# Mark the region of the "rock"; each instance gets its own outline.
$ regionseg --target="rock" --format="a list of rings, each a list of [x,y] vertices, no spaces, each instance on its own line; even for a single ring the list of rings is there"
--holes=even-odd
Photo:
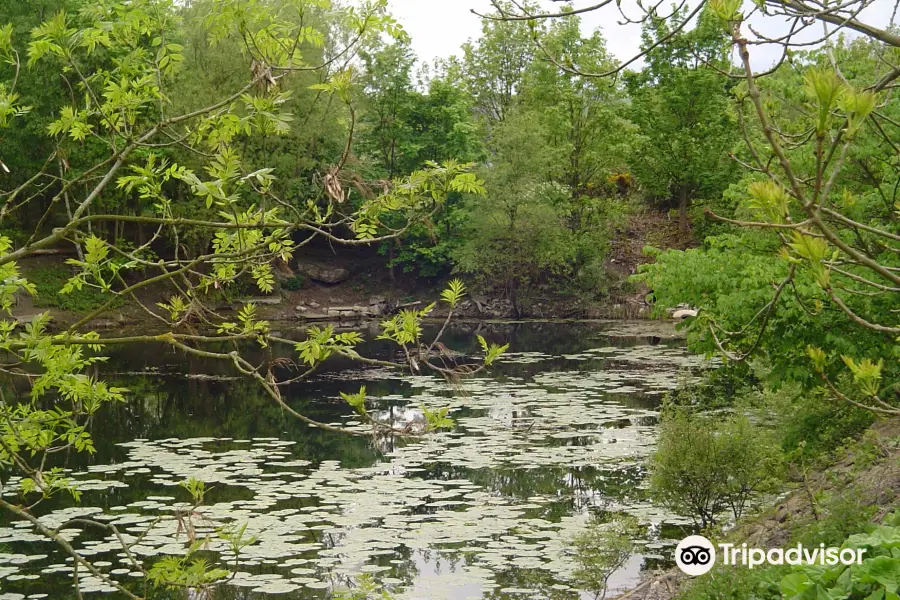
[[[386,304],[386,300],[384,296],[380,295],[375,295],[369,298],[369,306],[374,306]]]
[[[489,299],[485,296],[481,295],[476,295],[472,297],[472,298],[479,312],[485,312],[485,306],[489,303]]]
[[[323,283],[332,284],[336,284],[346,280],[351,276],[349,270],[341,267],[331,267],[317,264],[305,263],[297,263],[297,271],[308,278]]]
[[[672,318],[678,320],[682,320],[686,319],[690,317],[697,317],[698,311],[694,309],[681,309],[676,311],[672,314]]]
[[[308,320],[324,320],[329,318],[328,314],[324,312],[314,311],[307,311],[302,313],[301,317]]]
[[[238,299],[238,302],[242,304],[271,305],[280,305],[282,300],[280,296],[265,296],[263,297],[255,297]]]
[[[98,319],[92,322],[92,327],[99,329],[110,329],[118,327],[119,323],[113,319]]]
[[[314,301],[310,301],[306,303],[306,304],[311,307],[316,308],[320,307],[320,304]]]
[[[358,317],[371,316],[377,313],[377,308],[358,306],[336,306],[327,308],[327,314],[339,317]]]

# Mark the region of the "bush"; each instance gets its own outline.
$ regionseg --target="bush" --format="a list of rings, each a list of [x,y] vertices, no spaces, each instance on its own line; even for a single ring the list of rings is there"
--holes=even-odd
[[[37,296],[34,303],[35,307],[51,307],[82,314],[91,311],[101,306],[113,297],[109,294],[103,292],[96,288],[85,285],[79,290],[75,289],[66,294],[62,294],[61,290],[74,273],[63,265],[53,265],[37,268],[27,273],[26,278],[37,288]],[[119,298],[115,298],[114,306],[120,306],[124,302]]]
[[[291,277],[282,281],[281,284],[282,289],[288,291],[297,291],[303,288],[305,283],[305,278],[299,275],[295,275]]]
[[[886,524],[870,528],[868,532],[849,536],[840,547],[844,549],[865,549],[861,565],[805,566],[795,567],[791,573],[781,579],[780,588],[784,598],[791,600],[800,600],[824,598],[865,598],[871,600],[896,600],[900,591],[900,514],[896,513],[886,518]]]
[[[755,425],[744,415],[736,415],[720,420],[681,408],[671,408],[665,412],[661,425],[658,449],[651,460],[651,494],[660,502],[675,512],[694,519],[704,528],[714,525],[725,510],[730,509],[735,519],[739,519],[744,512],[748,501],[760,493],[772,490],[777,486],[782,466],[782,458],[776,439],[770,432]]]
[[[850,487],[839,494],[828,497],[818,504],[818,518],[797,529],[793,536],[795,542],[799,542],[808,547],[814,547],[824,544],[829,547],[838,545],[853,533],[864,531],[877,510],[877,506],[865,505],[863,498],[854,487]]]
[[[747,568],[719,564],[705,576],[693,579],[677,596],[678,600],[781,600],[779,585],[781,578],[789,572],[789,568],[782,566],[768,566],[751,570]]]
[[[806,460],[813,460],[829,453],[841,446],[846,440],[856,438],[874,422],[874,414],[833,398],[819,390],[803,391],[797,386],[787,386],[777,391],[769,391],[765,393],[765,400],[777,418],[782,447],[785,453]]]

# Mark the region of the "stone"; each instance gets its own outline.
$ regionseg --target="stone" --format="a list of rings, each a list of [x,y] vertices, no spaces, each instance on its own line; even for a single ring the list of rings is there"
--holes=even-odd
[[[302,313],[301,317],[308,320],[324,320],[329,318],[329,315],[327,313],[316,311],[307,311]]]
[[[349,270],[341,267],[331,267],[323,265],[308,263],[297,263],[297,271],[308,278],[323,283],[332,284],[336,284],[347,280],[350,276]]]
[[[310,302],[305,303],[309,306],[313,308],[317,308],[321,306],[320,305],[318,302],[312,301],[308,301]]]
[[[369,316],[376,313],[375,309],[369,307],[357,306],[334,306],[327,309],[327,314],[342,317],[354,317]]]
[[[672,318],[678,320],[683,320],[692,317],[697,317],[698,311],[694,309],[681,309],[676,311],[672,314]]]
[[[485,312],[485,307],[489,304],[490,300],[486,296],[480,295],[476,295],[472,297],[472,298],[479,312]]]
[[[375,295],[369,298],[369,305],[372,306],[382,305],[386,303],[385,297],[381,295]]]
[[[267,305],[280,305],[282,300],[280,296],[265,296],[263,297],[259,297],[243,298],[238,300],[239,303],[244,304]]]

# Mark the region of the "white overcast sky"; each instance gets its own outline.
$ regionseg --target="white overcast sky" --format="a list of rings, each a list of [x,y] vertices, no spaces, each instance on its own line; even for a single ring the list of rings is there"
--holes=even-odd
[[[400,21],[412,38],[413,47],[421,61],[430,63],[436,58],[445,58],[460,53],[460,46],[470,39],[477,39],[481,32],[481,19],[471,12],[472,8],[482,13],[492,12],[490,0],[390,0],[392,14]],[[640,27],[634,26],[622,27],[617,24],[618,11],[613,6],[582,15],[582,25],[587,33],[600,26],[611,51],[619,58],[633,55],[640,47]],[[545,1],[548,11],[558,12],[560,4]]]
[[[480,19],[470,11],[490,12],[491,5],[490,0],[390,0],[392,13],[403,25],[412,38],[412,45],[420,61],[430,64],[436,58],[445,58],[460,53],[460,46],[469,39],[478,39],[481,30]],[[636,25],[619,26],[620,14],[612,4],[599,10],[582,15],[582,26],[586,33],[599,27],[603,33],[610,51],[621,60],[626,60],[636,54],[640,45],[640,27]],[[887,27],[894,4],[893,0],[875,0],[861,15],[861,21],[880,27]],[[770,65],[778,56],[774,49],[756,49],[754,65],[757,69]],[[639,16],[633,0],[625,0],[621,4],[633,19]],[[553,3],[542,0],[542,4],[551,12],[559,11],[559,3]],[[766,31],[773,31],[770,20]],[[817,27],[816,34],[821,36],[821,28]]]

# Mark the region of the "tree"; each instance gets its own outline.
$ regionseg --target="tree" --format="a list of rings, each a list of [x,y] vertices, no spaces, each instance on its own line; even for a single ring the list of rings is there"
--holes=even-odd
[[[372,152],[377,158],[388,180],[417,168],[418,151],[413,146],[416,142],[409,116],[413,105],[418,99],[411,80],[412,70],[415,60],[408,42],[404,40],[362,55],[365,67],[362,84],[367,102],[362,124],[365,128],[362,132],[363,148]]]
[[[574,537],[571,543],[578,568],[572,573],[579,587],[593,594],[595,600],[602,600],[607,596],[609,579],[618,569],[622,568],[628,559],[634,554],[635,546],[634,538],[639,534],[637,519],[629,516],[619,516],[606,524],[593,516],[585,530]]]
[[[544,125],[547,152],[552,156],[548,174],[551,179],[569,187],[574,204],[578,202],[594,188],[601,188],[611,170],[622,165],[633,131],[624,116],[626,101],[618,86],[610,80],[585,77],[557,69],[553,64],[535,59],[529,68],[522,95],[526,107],[540,117]],[[583,70],[602,70],[615,64],[599,31],[594,31],[590,37],[583,38],[580,31],[580,19],[574,17],[553,23],[545,34],[535,33],[543,47]],[[586,211],[582,203],[574,213],[573,228],[577,229],[587,225],[581,223]]]
[[[504,121],[517,101],[521,88],[526,69],[531,65],[534,54],[530,28],[521,22],[509,22],[493,19],[482,19],[482,36],[475,43],[469,42],[463,46],[464,67],[471,95],[474,99],[477,112],[491,125]],[[502,2],[499,6],[511,9],[512,3]]]
[[[474,123],[471,101],[462,84],[459,66],[454,62],[436,65],[437,71],[427,83],[425,93],[413,86],[411,75],[414,59],[406,44],[395,44],[366,55],[366,70],[363,81],[369,111],[363,113],[362,147],[376,157],[378,176],[391,178],[404,176],[429,164],[454,159],[472,163],[482,156],[479,127]],[[451,265],[450,254],[457,233],[455,225],[460,196],[453,193],[433,217],[411,227],[401,239],[393,239],[382,244],[379,250],[388,257],[391,281],[395,279],[394,267],[401,266],[406,271],[414,270],[421,276],[432,277],[448,272]]]
[[[736,122],[728,92],[731,82],[716,69],[727,65],[727,43],[720,29],[709,16],[702,16],[698,27],[689,33],[681,33],[670,38],[667,43],[648,52],[644,70],[627,77],[629,95],[632,100],[631,117],[640,132],[629,161],[638,182],[649,196],[665,202],[673,201],[678,209],[680,230],[688,230],[688,206],[693,198],[719,196],[731,177],[735,166],[729,155],[737,141]],[[643,28],[643,48],[650,48],[671,33],[666,20],[652,17]]]
[[[651,460],[651,494],[661,503],[677,513],[692,518],[704,529],[720,521],[722,512],[730,509],[735,520],[741,517],[749,500],[763,492],[772,490],[778,479],[780,452],[771,434],[758,427],[754,427],[745,416],[734,416],[722,421],[681,408],[675,408],[665,413],[661,425],[658,447]]]
[[[355,350],[361,334],[311,326],[301,343],[280,338],[248,303],[233,318],[217,313],[209,296],[244,279],[266,294],[274,290],[273,264],[287,261],[315,237],[346,245],[371,244],[394,238],[436,213],[449,195],[484,193],[470,165],[448,160],[414,172],[344,213],[347,197],[340,175],[349,157],[355,122],[351,69],[335,68],[313,88],[346,110],[348,129],[341,153],[320,177],[321,187],[300,202],[283,199],[275,167],[255,164],[246,152],[290,131],[294,116],[285,110],[291,94],[281,86],[293,74],[320,71],[350,58],[374,37],[401,33],[379,0],[354,8],[332,7],[322,0],[248,3],[241,0],[201,0],[184,10],[206,10],[203,37],[192,38],[197,45],[239,40],[241,69],[226,71],[224,81],[236,83],[205,98],[176,96],[185,63],[182,5],[172,0],[100,0],[48,14],[24,41],[12,25],[0,25],[0,129],[24,127],[47,117],[31,112],[24,70],[30,65],[65,78],[72,87],[45,127],[50,153],[32,172],[0,180],[0,225],[28,206],[40,206],[44,216],[17,241],[0,234],[0,306],[8,315],[18,294],[34,293],[35,286],[20,274],[17,262],[42,250],[78,244],[83,254],[67,261],[74,273],[60,293],[89,288],[102,294],[104,302],[58,334],[50,331],[48,313],[37,314],[20,330],[14,318],[0,320],[3,372],[30,382],[30,398],[15,404],[0,396],[0,478],[5,486],[14,472],[19,478],[20,505],[3,493],[0,506],[58,545],[73,559],[75,595],[80,596],[78,571],[88,572],[131,600],[140,598],[130,584],[98,569],[59,533],[66,527],[96,528],[117,535],[116,527],[98,520],[78,519],[52,530],[31,513],[38,504],[59,493],[80,494],[60,469],[47,467],[48,457],[61,452],[92,452],[95,445],[87,424],[106,404],[124,401],[129,391],[107,385],[92,370],[108,345],[159,342],[187,355],[215,359],[254,382],[278,408],[307,425],[350,435],[366,434],[318,422],[292,408],[281,394],[275,368],[283,357],[256,364],[231,347],[240,341],[290,348],[303,379],[333,355],[365,361]],[[130,567],[158,587],[204,591],[229,573],[209,568],[193,538],[186,556],[165,558],[149,566],[129,554]],[[431,367],[449,377],[457,376],[456,367],[430,364],[430,351],[439,340],[422,340],[422,320],[435,306],[402,312],[383,323],[382,337],[397,344],[416,368]],[[99,335],[91,326],[121,300],[131,300],[161,330],[159,334],[127,336]],[[183,482],[193,509],[172,517],[191,530],[190,518],[208,490],[202,481]],[[364,389],[343,398],[376,432],[393,429],[367,413]],[[330,43],[305,17],[322,14],[347,43],[317,52]],[[238,561],[242,547],[255,543],[239,526],[219,533]],[[151,230],[147,240],[137,245],[120,243],[122,224],[140,224]],[[461,282],[453,282],[441,297],[452,315],[466,291]],[[170,296],[152,307],[142,303],[135,292],[158,285]],[[483,364],[459,367],[474,373],[497,359],[506,348],[483,343]],[[205,240],[189,246],[181,243],[187,230],[199,231]],[[406,217],[400,225],[388,225],[395,212]],[[435,425],[448,425],[438,410]],[[110,223],[112,234],[96,226]],[[183,151],[191,160],[178,162]],[[184,203],[194,212],[184,216]]]
[[[598,73],[585,73],[545,51],[543,55],[560,69],[597,77],[612,76],[630,64],[677,39],[705,9],[729,37],[740,66],[721,70],[740,85],[733,90],[745,150],[739,164],[759,179],[746,184],[746,195],[736,218],[710,213],[711,217],[745,230],[764,230],[763,252],[781,265],[740,284],[747,300],[739,303],[739,318],[703,307],[690,326],[696,344],[712,345],[730,361],[745,361],[781,338],[768,331],[788,298],[819,324],[834,316],[842,324],[806,347],[804,362],[779,361],[787,369],[811,375],[835,398],[879,414],[900,415],[900,375],[896,341],[900,330],[895,309],[900,292],[898,206],[883,177],[877,175],[864,204],[858,202],[852,186],[847,186],[845,166],[852,164],[853,148],[879,148],[896,156],[898,145],[890,90],[899,76],[900,37],[890,28],[865,21],[866,0],[827,5],[805,0],[767,0],[757,7],[762,23],[750,26],[738,0],[702,0],[687,14],[676,11],[667,17],[667,32],[619,67]],[[793,87],[792,95],[803,103],[782,120],[778,113],[778,89],[770,76],[794,68],[795,49],[815,45],[802,37],[809,35],[824,46],[821,65],[800,65],[804,85]],[[612,3],[608,1],[546,14],[523,7],[507,11],[498,0],[491,0],[500,20],[514,22],[569,18],[572,12],[597,10]],[[852,31],[869,39],[879,59],[860,68],[846,59],[853,55],[833,43],[841,31]],[[751,51],[764,44],[775,48],[781,57],[773,67],[758,72],[751,61]],[[695,286],[691,280],[670,287],[666,302],[690,295]],[[654,287],[665,281],[664,266],[647,267],[645,279]],[[693,273],[702,278],[715,277],[714,264],[696,264]],[[786,34],[774,33],[775,21],[791,24]],[[639,9],[643,18],[655,19],[654,9]],[[751,304],[765,290],[766,299],[761,306]],[[816,287],[802,291],[803,279]],[[849,81],[844,70],[860,78]],[[679,258],[668,255],[670,266]]]

